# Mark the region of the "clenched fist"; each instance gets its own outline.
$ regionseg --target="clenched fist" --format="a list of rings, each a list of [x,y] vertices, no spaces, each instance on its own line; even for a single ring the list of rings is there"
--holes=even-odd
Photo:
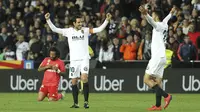
[[[50,19],[50,13],[46,13],[45,16],[46,21],[47,20]]]
[[[145,6],[141,6],[140,5],[139,10],[143,15],[147,15],[147,10],[143,7]]]
[[[110,21],[112,17],[113,16],[109,13],[106,14],[106,18],[109,22]]]

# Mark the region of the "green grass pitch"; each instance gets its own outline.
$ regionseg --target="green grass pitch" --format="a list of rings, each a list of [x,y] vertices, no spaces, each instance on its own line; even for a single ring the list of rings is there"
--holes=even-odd
[[[90,108],[88,109],[84,109],[83,106],[83,95],[79,95],[79,102],[80,108],[78,109],[73,109],[69,108],[72,104],[72,95],[67,93],[65,99],[57,102],[48,102],[46,98],[43,102],[37,102],[37,94],[35,93],[0,93],[0,112],[147,112],[146,108],[147,108],[154,104],[155,100],[155,95],[153,94],[126,94],[108,93],[90,94]],[[200,94],[171,94],[173,95],[173,99],[171,103],[167,109],[162,111],[171,112],[200,112]]]

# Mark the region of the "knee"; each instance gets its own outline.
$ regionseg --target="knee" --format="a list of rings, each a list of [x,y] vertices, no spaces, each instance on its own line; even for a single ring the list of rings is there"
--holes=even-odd
[[[78,79],[76,78],[74,79],[72,79],[72,85],[77,85]]]
[[[84,83],[87,83],[88,81],[88,79],[87,78],[83,78],[80,80]]]
[[[146,85],[147,84],[149,79],[148,80],[145,76],[143,80],[143,81]]]
[[[87,83],[88,82],[88,78],[87,74],[83,74],[81,77],[81,81],[84,83]]]

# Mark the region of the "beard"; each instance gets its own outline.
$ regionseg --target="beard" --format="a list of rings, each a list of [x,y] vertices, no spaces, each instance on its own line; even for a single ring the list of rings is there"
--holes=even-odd
[[[54,61],[58,58],[56,57],[51,57],[51,60]]]

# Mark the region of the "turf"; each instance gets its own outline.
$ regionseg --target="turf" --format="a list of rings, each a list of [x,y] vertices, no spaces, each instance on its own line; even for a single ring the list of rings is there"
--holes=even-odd
[[[155,97],[154,94],[116,94],[112,93],[104,94],[91,94],[90,97],[90,109],[84,109],[83,106],[83,95],[79,95],[79,102],[80,108],[78,109],[73,109],[69,108],[72,104],[72,98],[71,94],[66,94],[66,95],[65,99],[57,102],[48,102],[46,98],[43,102],[37,102],[37,94],[35,93],[0,93],[0,112],[146,112],[146,108],[154,104]],[[200,112],[200,101],[199,103],[200,95],[198,94],[173,94],[173,99],[167,110],[163,110],[163,111],[170,112]]]

